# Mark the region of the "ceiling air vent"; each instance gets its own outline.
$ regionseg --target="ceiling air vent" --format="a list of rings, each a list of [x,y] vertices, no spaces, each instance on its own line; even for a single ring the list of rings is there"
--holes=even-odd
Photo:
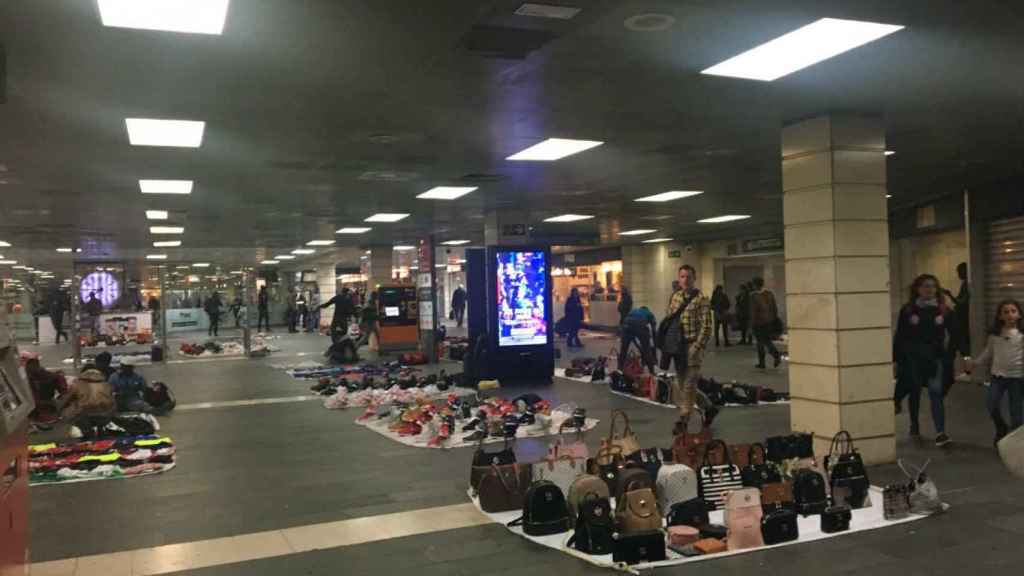
[[[464,39],[464,44],[467,50],[487,58],[514,59],[524,59],[529,53],[542,47],[556,36],[552,32],[543,30],[531,30],[514,28],[490,26],[474,26]]]
[[[524,3],[515,11],[515,15],[566,20],[571,19],[577,15],[582,9],[575,7],[533,3]]]
[[[492,173],[469,173],[459,178],[460,182],[469,183],[477,183],[475,184],[498,182],[506,179],[506,176],[502,174]]]
[[[415,172],[409,172],[386,170],[375,170],[362,172],[357,179],[364,181],[399,182],[405,182],[416,179],[419,175]]]

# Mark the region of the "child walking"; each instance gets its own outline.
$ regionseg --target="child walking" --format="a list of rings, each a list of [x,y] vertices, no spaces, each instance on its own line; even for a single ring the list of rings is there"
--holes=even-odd
[[[996,429],[995,443],[1008,433],[1024,424],[1024,340],[1021,305],[1015,300],[1009,299],[1001,302],[996,309],[995,320],[989,334],[986,347],[980,356],[971,365],[989,366],[991,378],[986,404]],[[1010,426],[1003,420],[1001,408],[1003,395],[1009,395]]]

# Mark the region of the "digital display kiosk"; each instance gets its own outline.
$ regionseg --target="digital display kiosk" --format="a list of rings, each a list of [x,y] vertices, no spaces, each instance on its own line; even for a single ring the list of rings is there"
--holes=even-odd
[[[546,247],[519,246],[513,247],[492,246],[487,249],[487,324],[491,339],[486,372],[503,382],[526,381],[537,383],[551,380],[554,368],[551,297],[550,252]]]

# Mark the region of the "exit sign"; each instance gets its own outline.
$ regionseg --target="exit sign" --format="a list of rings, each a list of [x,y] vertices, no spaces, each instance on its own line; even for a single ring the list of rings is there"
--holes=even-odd
[[[668,252],[668,257],[671,258],[681,258],[681,250],[676,249],[678,250],[672,250]]]

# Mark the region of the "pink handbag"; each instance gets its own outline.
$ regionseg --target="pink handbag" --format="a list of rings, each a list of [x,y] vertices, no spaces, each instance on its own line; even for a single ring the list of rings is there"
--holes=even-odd
[[[669,547],[681,548],[694,543],[700,539],[700,534],[698,529],[694,527],[681,525],[669,526],[667,530],[667,538]]]
[[[589,456],[589,452],[587,446],[583,440],[583,432],[577,432],[576,439],[570,443],[565,443],[561,435],[564,428],[573,426],[571,418],[562,423],[556,436],[554,442],[550,444],[548,449],[547,460],[558,460],[564,457],[570,457],[574,459],[581,459],[585,461]]]
[[[728,529],[726,544],[729,550],[736,550],[760,547],[764,545],[761,524],[763,513],[760,495],[760,491],[756,488],[745,488],[728,492],[724,497],[725,511],[725,523]]]

